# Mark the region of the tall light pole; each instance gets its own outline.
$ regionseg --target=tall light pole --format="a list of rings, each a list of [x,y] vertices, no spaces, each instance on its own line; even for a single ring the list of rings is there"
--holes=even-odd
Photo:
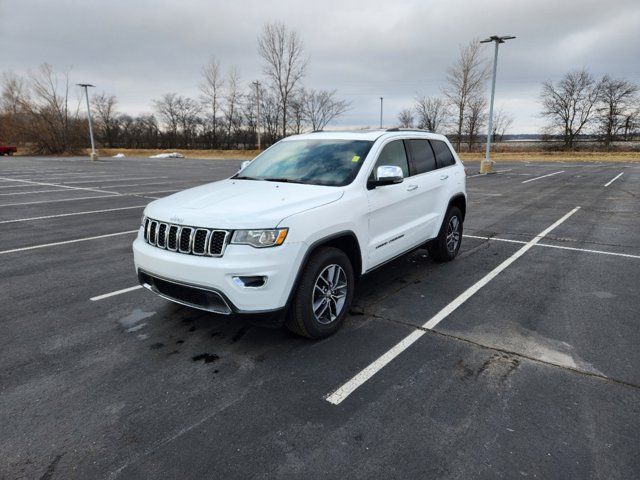
[[[496,79],[498,52],[499,44],[504,43],[506,40],[515,39],[515,36],[500,36],[494,35],[480,42],[481,43],[487,43],[494,42],[495,46],[493,67],[492,86],[491,92],[488,125],[485,159],[481,162],[480,173],[483,174],[492,173],[493,169],[493,163],[490,159],[490,152],[493,129],[493,111]]]
[[[90,157],[92,161],[97,160],[97,155],[95,149],[95,145],[93,133],[92,120],[91,112],[88,94],[88,87],[94,88],[94,85],[88,84],[76,84],[81,87],[84,88],[86,100],[88,116],[89,129],[91,145],[91,149],[92,149]]]
[[[384,128],[383,127],[383,97],[380,97],[380,129]]]
[[[257,145],[258,152],[261,148],[260,120],[260,81],[254,81],[253,84],[255,86],[256,90],[257,115],[256,120]]]

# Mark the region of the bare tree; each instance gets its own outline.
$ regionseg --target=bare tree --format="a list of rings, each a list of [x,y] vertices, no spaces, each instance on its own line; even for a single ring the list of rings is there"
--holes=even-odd
[[[25,120],[23,112],[22,104],[28,103],[27,97],[28,93],[24,78],[10,72],[4,72],[0,82],[1,93],[0,94],[0,139],[12,143],[17,143],[22,140]]]
[[[599,132],[602,134],[605,146],[608,148],[611,143],[620,132],[624,132],[627,121],[632,110],[632,106],[636,104],[638,100],[637,95],[639,89],[637,85],[622,79],[613,79],[606,74],[601,80],[598,86],[599,100],[599,105],[596,113],[599,126]]]
[[[300,89],[293,94],[289,102],[289,111],[288,118],[290,118],[290,124],[295,134],[300,134],[303,130],[307,121],[305,113],[305,106],[307,93],[304,89]]]
[[[501,107],[494,112],[493,121],[493,129],[492,136],[494,141],[498,142],[502,141],[506,131],[510,129],[514,121],[513,116],[508,113]]]
[[[154,106],[158,113],[161,121],[166,126],[169,141],[167,146],[170,148],[175,147],[177,142],[179,123],[180,121],[178,112],[179,108],[179,96],[175,93],[166,93],[158,100],[154,100]]]
[[[637,133],[640,128],[640,108],[636,108],[629,111],[624,117],[622,126],[621,130],[622,138],[625,141],[631,140],[634,133]]]
[[[415,120],[414,114],[412,108],[405,108],[399,112],[398,117],[398,124],[400,128],[413,128]]]
[[[447,103],[444,99],[437,97],[431,97],[421,96],[416,99],[415,108],[417,115],[417,124],[418,128],[425,129],[432,132],[440,132],[446,125],[447,120],[450,115]]]
[[[278,139],[279,121],[281,114],[281,106],[278,98],[279,94],[272,89],[268,89],[263,87],[260,90],[260,127],[265,131],[264,140],[265,144],[273,143]]]
[[[183,148],[190,148],[197,134],[197,130],[200,123],[199,115],[201,110],[201,105],[194,99],[187,97],[177,96],[175,103],[176,115],[182,138],[182,144]]]
[[[303,44],[297,32],[289,29],[282,23],[268,23],[263,28],[262,32],[258,38],[258,52],[265,62],[264,72],[269,78],[278,94],[279,98],[282,117],[282,135],[286,136],[288,105],[290,97],[306,71],[307,59],[304,54]]]
[[[207,64],[202,67],[202,73],[203,80],[200,86],[201,96],[203,103],[207,105],[211,113],[211,129],[210,148],[216,148],[217,119],[221,94],[224,83],[224,79],[221,70],[219,61],[212,57]]]
[[[98,137],[103,145],[108,147],[112,147],[118,130],[118,116],[116,110],[117,100],[114,95],[108,95],[104,92],[93,96],[91,100],[92,108],[95,117]]]
[[[228,72],[226,77],[224,97],[225,101],[224,113],[227,126],[227,147],[230,147],[232,132],[235,132],[241,123],[242,119],[240,115],[240,104],[242,97],[240,74],[236,67],[231,67]]]
[[[486,110],[487,106],[487,100],[482,94],[469,99],[467,107],[468,112],[465,116],[465,121],[463,133],[466,137],[469,151],[471,151],[478,138],[479,131],[485,127],[487,116]]]
[[[342,115],[351,108],[350,103],[344,100],[338,100],[336,97],[336,91],[318,90],[310,90],[305,92],[303,108],[305,117],[309,123],[313,131],[322,130],[332,121]]]
[[[565,148],[569,149],[573,148],[576,138],[585,128],[592,119],[595,107],[599,97],[598,86],[589,72],[583,69],[567,73],[557,84],[547,81],[543,83],[541,98],[543,106],[542,115],[548,119],[553,129],[561,132],[564,142]]]
[[[25,137],[29,139],[34,151],[41,153],[58,153],[73,152],[78,150],[86,133],[84,122],[80,122],[79,111],[79,101],[75,101],[75,107],[71,107],[70,86],[68,71],[61,77],[56,74],[51,65],[43,64],[37,72],[30,74],[28,81],[29,92],[22,96],[18,107],[23,113],[25,120],[23,125]]]
[[[456,142],[458,150],[460,148],[466,116],[468,106],[470,101],[482,94],[486,81],[489,77],[489,70],[488,65],[485,59],[482,55],[479,42],[475,40],[466,46],[460,48],[460,56],[454,65],[448,70],[447,79],[447,85],[444,90],[444,94],[454,111],[456,118],[456,131],[457,137]]]

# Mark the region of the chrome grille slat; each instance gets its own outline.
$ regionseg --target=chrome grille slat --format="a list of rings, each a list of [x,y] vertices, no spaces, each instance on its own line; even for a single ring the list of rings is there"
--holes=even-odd
[[[177,251],[178,243],[178,237],[180,229],[177,225],[170,225],[169,228],[167,243],[166,248],[171,251]]]
[[[199,256],[218,257],[222,256],[231,236],[232,231],[179,225],[159,221],[147,218],[144,225],[144,238],[147,243],[156,247],[167,250],[184,254],[190,254]]]
[[[148,243],[155,246],[157,243],[157,228],[158,222],[154,220],[153,219],[150,223],[149,230]]]
[[[195,255],[205,255],[207,251],[207,243],[210,232],[208,229],[198,228],[194,232],[192,242],[193,242],[192,249],[192,253]],[[202,240],[202,235],[205,237]]]
[[[166,248],[167,242],[166,244],[168,224],[164,223],[159,223],[158,228],[158,233],[156,245],[160,248]]]

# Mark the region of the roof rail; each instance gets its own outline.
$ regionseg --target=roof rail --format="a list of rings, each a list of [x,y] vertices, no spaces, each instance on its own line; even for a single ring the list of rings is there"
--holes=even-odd
[[[414,128],[393,127],[392,128],[388,128],[384,131],[389,132],[394,132],[403,131],[412,132],[410,131],[420,132],[433,133],[432,131],[424,129]]]

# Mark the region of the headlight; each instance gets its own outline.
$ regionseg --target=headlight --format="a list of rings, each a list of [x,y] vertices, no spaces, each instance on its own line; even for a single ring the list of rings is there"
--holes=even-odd
[[[288,228],[281,229],[253,230],[238,230],[234,232],[231,242],[233,244],[240,244],[249,245],[258,248],[271,247],[281,245],[286,238],[288,232]]]
[[[141,226],[144,227],[147,219],[146,215],[143,214],[141,220]]]

